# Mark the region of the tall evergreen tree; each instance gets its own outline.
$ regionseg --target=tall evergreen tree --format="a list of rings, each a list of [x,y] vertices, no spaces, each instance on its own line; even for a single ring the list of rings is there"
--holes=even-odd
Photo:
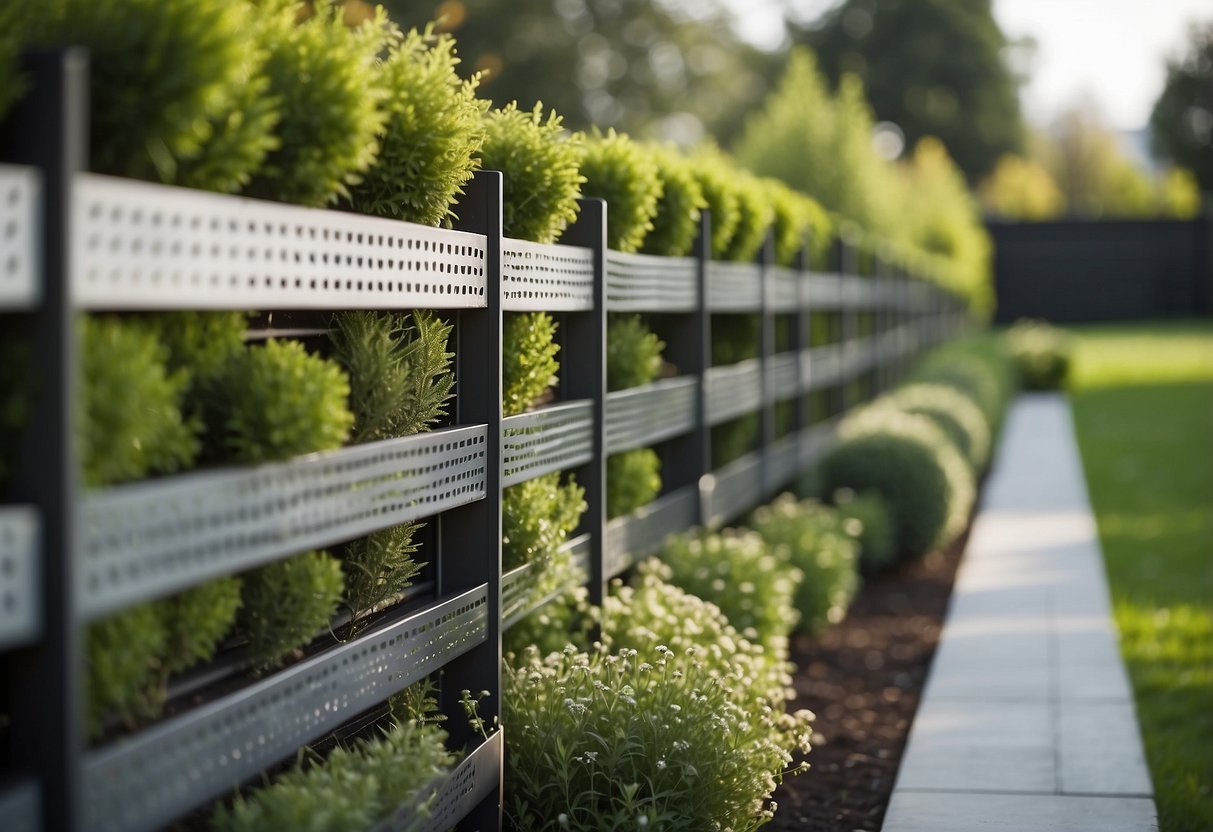
[[[1179,58],[1168,61],[1167,82],[1151,114],[1152,146],[1156,153],[1193,172],[1202,190],[1206,192],[1213,191],[1213,21],[1192,26],[1189,33],[1188,51]]]

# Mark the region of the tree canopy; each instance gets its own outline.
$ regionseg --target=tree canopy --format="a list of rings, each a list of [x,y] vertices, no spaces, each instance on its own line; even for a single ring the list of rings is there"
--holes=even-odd
[[[1169,60],[1166,84],[1153,109],[1150,122],[1152,130],[1152,146],[1156,153],[1193,172],[1202,190],[1213,191],[1213,21],[1191,26],[1187,52],[1176,59]]]
[[[940,139],[971,183],[992,171],[1001,156],[1023,150],[1024,129],[1019,105],[1017,83],[1003,56],[1009,44],[993,17],[990,0],[847,0],[812,27],[793,28],[793,38],[816,49],[823,71],[835,83],[847,72],[861,77],[877,119],[894,123],[905,133],[906,147],[914,147],[922,137],[932,135]]]

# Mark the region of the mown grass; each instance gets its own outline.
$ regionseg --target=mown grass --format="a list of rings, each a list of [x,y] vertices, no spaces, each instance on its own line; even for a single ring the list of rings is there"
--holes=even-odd
[[[1076,431],[1106,560],[1123,654],[1132,679],[1163,832],[1213,830],[1213,323],[1078,327],[1071,391]]]

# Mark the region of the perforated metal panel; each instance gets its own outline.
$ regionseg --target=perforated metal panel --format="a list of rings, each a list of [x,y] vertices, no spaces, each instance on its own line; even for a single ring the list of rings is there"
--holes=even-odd
[[[777,400],[782,400],[794,397],[799,394],[799,376],[800,370],[797,353],[783,353],[773,356],[770,362],[770,368],[773,378],[774,395]]]
[[[42,828],[40,805],[40,789],[35,781],[25,780],[0,791],[0,830],[7,832],[41,832]]]
[[[454,826],[497,788],[501,781],[504,743],[503,730],[499,728],[489,739],[483,742],[457,765],[440,786],[432,814],[419,825],[411,821],[398,823],[384,828],[381,832],[415,828],[425,832],[445,832]]]
[[[545,245],[506,238],[503,242],[502,272],[503,308],[512,311],[580,311],[593,309],[594,254],[592,249],[560,245]]]
[[[606,453],[612,454],[638,447],[643,447],[686,432],[694,428],[698,380],[692,377],[661,380],[642,387],[608,393],[605,408]]]
[[[545,473],[567,469],[585,463],[593,457],[593,403],[588,401],[578,401],[546,408],[502,419],[502,452],[503,458],[502,481],[504,487],[527,481]]]
[[[776,440],[765,451],[765,475],[764,492],[769,499],[798,477],[802,470],[798,450],[798,438],[794,433]]]
[[[813,273],[806,277],[806,291],[807,299],[812,311],[828,311],[840,308],[841,295],[842,291],[840,278],[837,274],[823,273]]]
[[[817,390],[837,384],[841,377],[841,349],[838,343],[820,346],[804,351],[801,366],[801,383],[803,391]]]
[[[486,244],[483,236],[344,212],[319,210],[83,173],[74,182],[73,268],[72,283],[77,303],[91,309],[462,308],[486,306]]]
[[[702,485],[704,504],[705,523],[711,527],[732,521],[748,510],[764,501],[762,455],[755,451],[738,459],[723,468],[704,477]]]
[[[697,285],[698,261],[691,257],[662,257],[638,254],[626,254],[608,249],[606,256],[606,282],[607,310],[618,312],[691,312],[697,307]]]
[[[688,486],[661,497],[631,514],[609,521],[606,527],[604,543],[604,573],[608,578],[617,576],[640,559],[659,550],[669,535],[685,531],[697,523],[699,503],[699,489],[695,486]]]
[[[80,595],[84,618],[96,617],[129,604],[177,591],[219,575],[235,573],[290,554],[344,540],[471,502],[484,496],[486,427],[471,426],[383,441],[300,458],[286,463],[187,474],[94,492],[84,499]]]
[[[798,444],[799,466],[800,470],[806,470],[817,462],[834,441],[838,419],[831,419],[804,429],[801,433],[801,438]]]
[[[585,584],[589,571],[590,537],[586,533],[565,543],[561,548],[562,557],[554,561],[563,565],[558,575],[550,572],[552,564],[543,565],[530,563],[512,570],[502,576],[502,630],[508,629],[528,614],[567,590]]]
[[[801,273],[785,267],[772,267],[773,290],[771,300],[773,311],[784,314],[796,311],[800,304],[800,287]]]
[[[84,770],[86,829],[126,832],[156,828],[208,800],[231,789],[306,744],[438,668],[485,640],[487,631],[487,587],[483,585],[378,631],[338,646],[239,691],[87,755]]]
[[[39,518],[36,510],[28,506],[0,506],[0,649],[27,642],[37,637],[41,626],[40,600],[42,596],[39,580],[40,547]]]
[[[707,281],[707,306],[711,312],[756,312],[761,310],[762,300],[762,268],[756,264],[710,261],[707,265],[706,273]]]
[[[31,168],[0,165],[0,310],[29,308],[37,304],[41,295],[38,257],[41,215],[41,180],[38,170]]]
[[[707,422],[711,425],[716,425],[759,408],[762,403],[762,367],[758,358],[735,364],[711,368],[705,373]]]

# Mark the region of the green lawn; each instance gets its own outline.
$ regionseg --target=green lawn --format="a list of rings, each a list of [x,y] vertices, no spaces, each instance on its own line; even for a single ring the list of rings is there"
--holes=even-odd
[[[1104,549],[1123,653],[1133,683],[1163,832],[1213,830],[1213,323],[1075,327],[1078,340],[1071,384],[1074,417],[1088,485]]]

